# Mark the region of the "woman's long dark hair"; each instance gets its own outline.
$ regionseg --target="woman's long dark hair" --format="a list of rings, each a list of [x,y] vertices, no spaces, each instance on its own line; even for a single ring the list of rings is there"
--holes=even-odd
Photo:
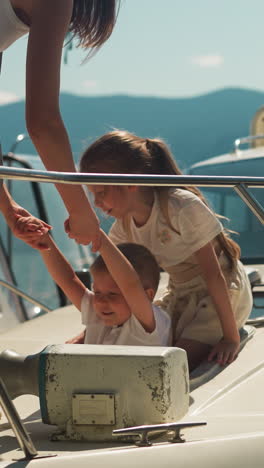
[[[162,139],[156,139],[142,138],[123,130],[115,130],[104,135],[91,144],[84,153],[81,159],[80,164],[81,172],[90,172],[134,174],[152,174],[175,175],[182,175],[182,172],[176,163],[168,146]],[[221,249],[229,260],[230,270],[234,268],[236,260],[240,258],[240,247],[234,240],[229,237],[228,230],[225,230],[216,236]],[[190,191],[200,198],[204,204],[208,206],[208,202],[198,188],[194,186],[189,186],[183,187],[178,186],[178,188]],[[169,191],[171,188],[158,186],[154,187],[161,200],[165,196],[168,204]],[[216,214],[217,217],[224,218],[220,215]],[[169,218],[166,214],[165,219]]]
[[[114,27],[119,8],[120,0],[74,0],[73,11],[69,31],[72,35],[73,38],[77,38],[78,42],[78,46],[85,48],[98,49],[110,36]]]

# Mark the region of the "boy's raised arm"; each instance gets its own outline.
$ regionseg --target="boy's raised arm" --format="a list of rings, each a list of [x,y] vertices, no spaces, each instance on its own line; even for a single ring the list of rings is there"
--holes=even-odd
[[[155,320],[152,308],[151,300],[149,299],[145,290],[137,273],[131,264],[103,231],[101,231],[102,237],[102,242],[99,250],[106,264],[110,274],[120,289],[126,301],[132,312],[141,324],[145,330],[151,333],[155,328]]]
[[[41,250],[40,252],[44,262],[50,274],[54,280],[61,288],[72,303],[80,310],[82,298],[86,288],[82,281],[78,277],[70,264],[59,249],[56,244],[50,236],[46,234],[45,240],[50,250]]]

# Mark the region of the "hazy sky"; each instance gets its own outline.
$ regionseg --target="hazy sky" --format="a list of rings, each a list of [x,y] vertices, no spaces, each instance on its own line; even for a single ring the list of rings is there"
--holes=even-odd
[[[121,7],[116,27],[111,38],[96,55],[85,64],[81,64],[85,54],[81,51],[70,52],[67,66],[62,65],[61,90],[76,94],[93,95],[118,94],[143,95],[174,97],[183,97],[203,94],[216,89],[227,87],[244,87],[264,91],[264,41],[263,30],[264,4],[263,0],[122,0]],[[22,38],[4,53],[2,75],[0,81],[0,104],[24,98],[25,76],[25,59],[27,39]]]

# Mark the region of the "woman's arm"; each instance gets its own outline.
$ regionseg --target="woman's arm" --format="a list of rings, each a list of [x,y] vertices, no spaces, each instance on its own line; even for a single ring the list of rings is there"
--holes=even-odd
[[[47,170],[71,172],[76,172],[68,136],[60,113],[59,102],[61,57],[64,39],[69,27],[73,6],[73,0],[35,0],[33,4],[32,21],[28,40],[26,78],[26,117],[28,132]],[[98,219],[92,209],[83,189],[80,185],[73,185],[57,184],[57,188],[69,213],[69,225],[71,233],[79,243],[87,244],[92,241],[94,250],[99,247],[100,240]]]
[[[231,304],[227,285],[213,246],[211,242],[200,249],[195,254],[202,271],[203,276],[206,282],[208,289],[210,295],[217,311],[223,332],[223,338],[213,349],[209,356],[209,360],[210,360],[217,356],[217,361],[222,364],[232,361],[236,356],[239,349],[240,339]]]
[[[103,231],[101,231],[101,236],[102,240],[100,249],[99,250],[107,266],[109,272],[112,277],[121,291],[132,313],[142,325],[145,330],[151,333],[155,328],[155,320],[151,301],[146,292],[136,271],[126,258]]]

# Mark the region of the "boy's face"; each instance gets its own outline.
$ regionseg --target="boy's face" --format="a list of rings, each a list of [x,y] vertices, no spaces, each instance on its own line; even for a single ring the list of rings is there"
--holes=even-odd
[[[131,209],[131,190],[126,186],[95,185],[93,186],[89,185],[88,189],[93,195],[95,205],[103,211],[108,215],[118,219],[123,218]]]
[[[115,282],[107,271],[93,271],[93,287],[94,295],[93,304],[97,315],[104,325],[109,327],[121,325],[128,320],[131,315],[130,310],[120,290]]]

